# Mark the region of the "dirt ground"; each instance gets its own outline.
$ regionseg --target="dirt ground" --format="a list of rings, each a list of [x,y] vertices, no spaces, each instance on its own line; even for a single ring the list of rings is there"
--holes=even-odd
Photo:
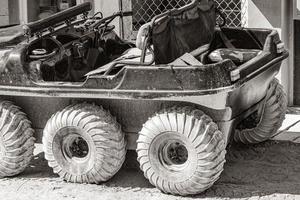
[[[250,147],[234,145],[228,150],[227,161],[224,171],[219,181],[213,187],[203,194],[193,197],[181,197],[162,194],[159,190],[150,185],[141,172],[136,168],[137,164],[134,159],[134,152],[130,152],[124,167],[113,179],[101,185],[75,184],[66,183],[56,176],[48,166],[41,153],[39,144],[36,151],[36,155],[29,168],[21,175],[12,178],[0,180],[0,200],[42,200],[57,199],[104,200],[170,200],[177,199],[181,200],[194,199],[249,199],[253,200],[258,199],[300,199],[300,144],[270,142]]]

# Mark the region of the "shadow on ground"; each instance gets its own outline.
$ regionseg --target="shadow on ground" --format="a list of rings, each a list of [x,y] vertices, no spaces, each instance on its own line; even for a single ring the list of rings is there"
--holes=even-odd
[[[274,194],[283,194],[300,195],[300,144],[268,142],[266,143],[253,146],[233,145],[229,148],[227,155],[227,160],[224,171],[221,176],[220,180],[211,188],[204,193],[190,198],[205,198],[209,197],[224,198],[244,198],[256,196],[268,196]],[[143,173],[139,170],[135,152],[132,151],[128,153],[127,159],[123,167],[118,174],[109,181],[103,184],[104,187],[137,188],[141,190],[146,189],[156,189],[144,178]],[[24,179],[28,178],[33,179],[50,179],[60,180],[47,165],[43,153],[39,153],[33,160],[29,167],[22,175],[15,177]]]
[[[36,155],[35,155],[30,164],[27,168],[24,173],[13,178],[27,178],[36,179],[34,178],[40,179],[47,178],[45,179],[51,178],[58,177],[57,175],[53,173],[52,168],[48,167],[47,162],[44,158],[44,153],[40,153]]]
[[[300,145],[286,142],[282,143],[272,141],[257,145],[251,146],[237,145],[233,145],[229,148],[227,156],[227,162],[223,173],[219,181],[210,189],[198,197],[213,197],[236,198],[243,198],[257,196],[267,196],[275,194],[283,194],[300,195]]]
[[[133,151],[129,151],[125,162],[122,168],[112,179],[107,182],[103,184],[109,187],[113,187],[118,186],[116,187],[133,188],[154,188],[144,177],[142,172],[139,170],[139,166],[136,157],[136,153]],[[40,179],[38,180],[47,179],[45,180],[52,179],[60,179],[57,175],[53,173],[52,168],[49,167],[44,157],[44,153],[40,153],[35,155],[29,166],[22,174],[12,178],[15,179]]]

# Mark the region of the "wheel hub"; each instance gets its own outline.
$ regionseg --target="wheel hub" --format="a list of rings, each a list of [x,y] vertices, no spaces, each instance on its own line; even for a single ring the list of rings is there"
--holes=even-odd
[[[80,128],[72,126],[67,126],[69,127],[64,127],[58,130],[53,140],[53,155],[55,159],[58,163],[60,167],[61,167],[65,170],[74,175],[80,175],[86,173],[93,167],[94,163],[94,158],[93,160],[95,150],[93,148],[92,142],[87,134]]]
[[[87,156],[89,151],[88,145],[86,141],[81,137],[79,136],[75,137],[74,136],[73,142],[72,140],[69,146],[68,144],[68,151],[70,155],[69,155],[70,157],[83,158]]]
[[[65,155],[68,159],[82,160],[86,158],[88,156],[89,152],[89,148],[88,144],[85,139],[83,139],[80,135],[74,134],[72,134],[68,136],[67,137],[63,143],[63,151]]]
[[[172,164],[178,165],[183,164],[187,161],[188,155],[187,149],[186,149],[184,145],[183,145],[178,142],[177,142],[170,144],[167,148],[167,155],[168,159],[172,162]]]
[[[166,169],[173,171],[178,171],[182,170],[185,166],[187,162],[188,158],[188,151],[183,142],[179,140],[172,140],[167,142],[160,148],[160,150],[159,155],[161,163]]]
[[[193,145],[187,136],[177,131],[165,131],[155,137],[150,143],[148,153],[151,166],[155,173],[160,176],[167,180],[174,182],[183,182],[187,180],[187,177],[192,177],[197,168],[198,153],[196,151]]]

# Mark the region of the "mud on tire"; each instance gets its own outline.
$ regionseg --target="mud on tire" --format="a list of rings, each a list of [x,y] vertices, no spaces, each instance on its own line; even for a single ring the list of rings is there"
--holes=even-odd
[[[271,138],[279,129],[284,121],[287,108],[287,98],[282,86],[276,78],[271,83],[267,92],[265,104],[260,119],[257,118],[260,116],[251,115],[245,120],[241,123],[239,127],[243,127],[241,128],[237,128],[234,135],[234,141],[248,144],[252,144],[262,142],[267,140]],[[254,124],[252,128],[243,128],[248,126],[247,123]]]
[[[26,114],[20,111],[20,108],[14,105],[8,101],[0,101],[0,177],[7,177],[14,176],[24,171],[29,164],[33,156],[35,138],[34,137],[34,131],[31,127],[31,122],[27,119]]]
[[[223,170],[223,166],[225,162],[226,147],[224,134],[219,131],[217,126],[209,116],[205,115],[202,111],[188,107],[174,107],[158,113],[147,121],[140,132],[137,143],[137,148],[138,160],[146,178],[149,179],[150,183],[166,193],[178,195],[189,195],[201,193],[213,185],[218,180],[220,175]]]
[[[69,182],[80,183],[98,183],[106,181],[116,174],[121,167],[125,159],[126,149],[126,144],[121,127],[112,116],[112,115],[101,107],[91,104],[83,103],[68,107],[52,116],[47,123],[44,130],[43,143],[45,157],[48,161],[48,165],[53,168],[54,173],[58,174],[65,180]]]

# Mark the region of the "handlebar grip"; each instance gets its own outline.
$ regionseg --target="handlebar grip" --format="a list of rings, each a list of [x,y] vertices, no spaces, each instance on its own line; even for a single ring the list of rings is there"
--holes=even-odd
[[[39,21],[29,23],[23,26],[24,33],[28,33],[33,34],[37,32],[45,29],[49,27],[64,21],[71,18],[89,11],[92,9],[92,5],[90,2],[86,2],[84,3],[83,3],[60,12],[48,17],[44,19],[38,20]]]

